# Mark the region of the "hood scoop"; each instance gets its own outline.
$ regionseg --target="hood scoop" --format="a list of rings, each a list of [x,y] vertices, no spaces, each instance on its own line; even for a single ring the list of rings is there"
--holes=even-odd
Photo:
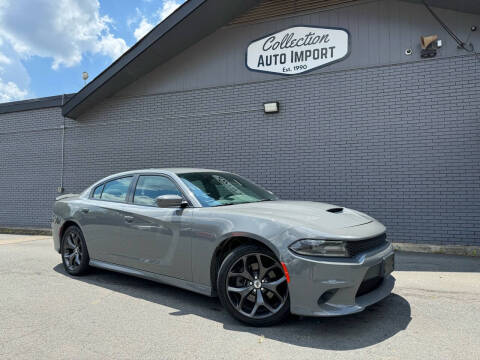
[[[327,212],[334,213],[339,213],[343,212],[343,208],[337,207],[335,208],[331,208],[326,210]]]

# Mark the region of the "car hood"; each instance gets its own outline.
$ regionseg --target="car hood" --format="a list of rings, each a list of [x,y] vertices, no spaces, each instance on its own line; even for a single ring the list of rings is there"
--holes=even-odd
[[[357,211],[325,203],[304,201],[294,201],[279,200],[275,201],[271,201],[241,204],[215,208],[215,209],[233,214],[264,218],[274,222],[280,222],[287,225],[296,226],[301,226],[325,231],[348,228],[370,223],[375,219]]]

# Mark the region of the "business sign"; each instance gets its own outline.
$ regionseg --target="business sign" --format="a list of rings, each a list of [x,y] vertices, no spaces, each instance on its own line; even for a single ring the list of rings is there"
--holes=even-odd
[[[284,30],[261,38],[253,42],[248,46],[246,56],[246,65],[250,70],[271,73],[286,75],[292,75],[304,73],[339,61],[347,57],[350,52],[350,35],[347,30],[338,28],[303,26],[296,26]]]

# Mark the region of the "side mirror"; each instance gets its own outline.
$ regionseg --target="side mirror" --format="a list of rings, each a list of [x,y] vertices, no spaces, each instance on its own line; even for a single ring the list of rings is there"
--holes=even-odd
[[[164,208],[176,208],[180,207],[183,208],[187,206],[188,206],[188,204],[184,199],[184,198],[178,195],[164,195],[157,197],[155,200],[157,207]]]

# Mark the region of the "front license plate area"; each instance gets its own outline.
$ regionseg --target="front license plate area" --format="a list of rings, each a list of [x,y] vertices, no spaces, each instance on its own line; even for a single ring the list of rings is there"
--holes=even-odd
[[[383,274],[385,278],[387,276],[394,271],[394,254],[393,254],[389,256],[383,261]]]

